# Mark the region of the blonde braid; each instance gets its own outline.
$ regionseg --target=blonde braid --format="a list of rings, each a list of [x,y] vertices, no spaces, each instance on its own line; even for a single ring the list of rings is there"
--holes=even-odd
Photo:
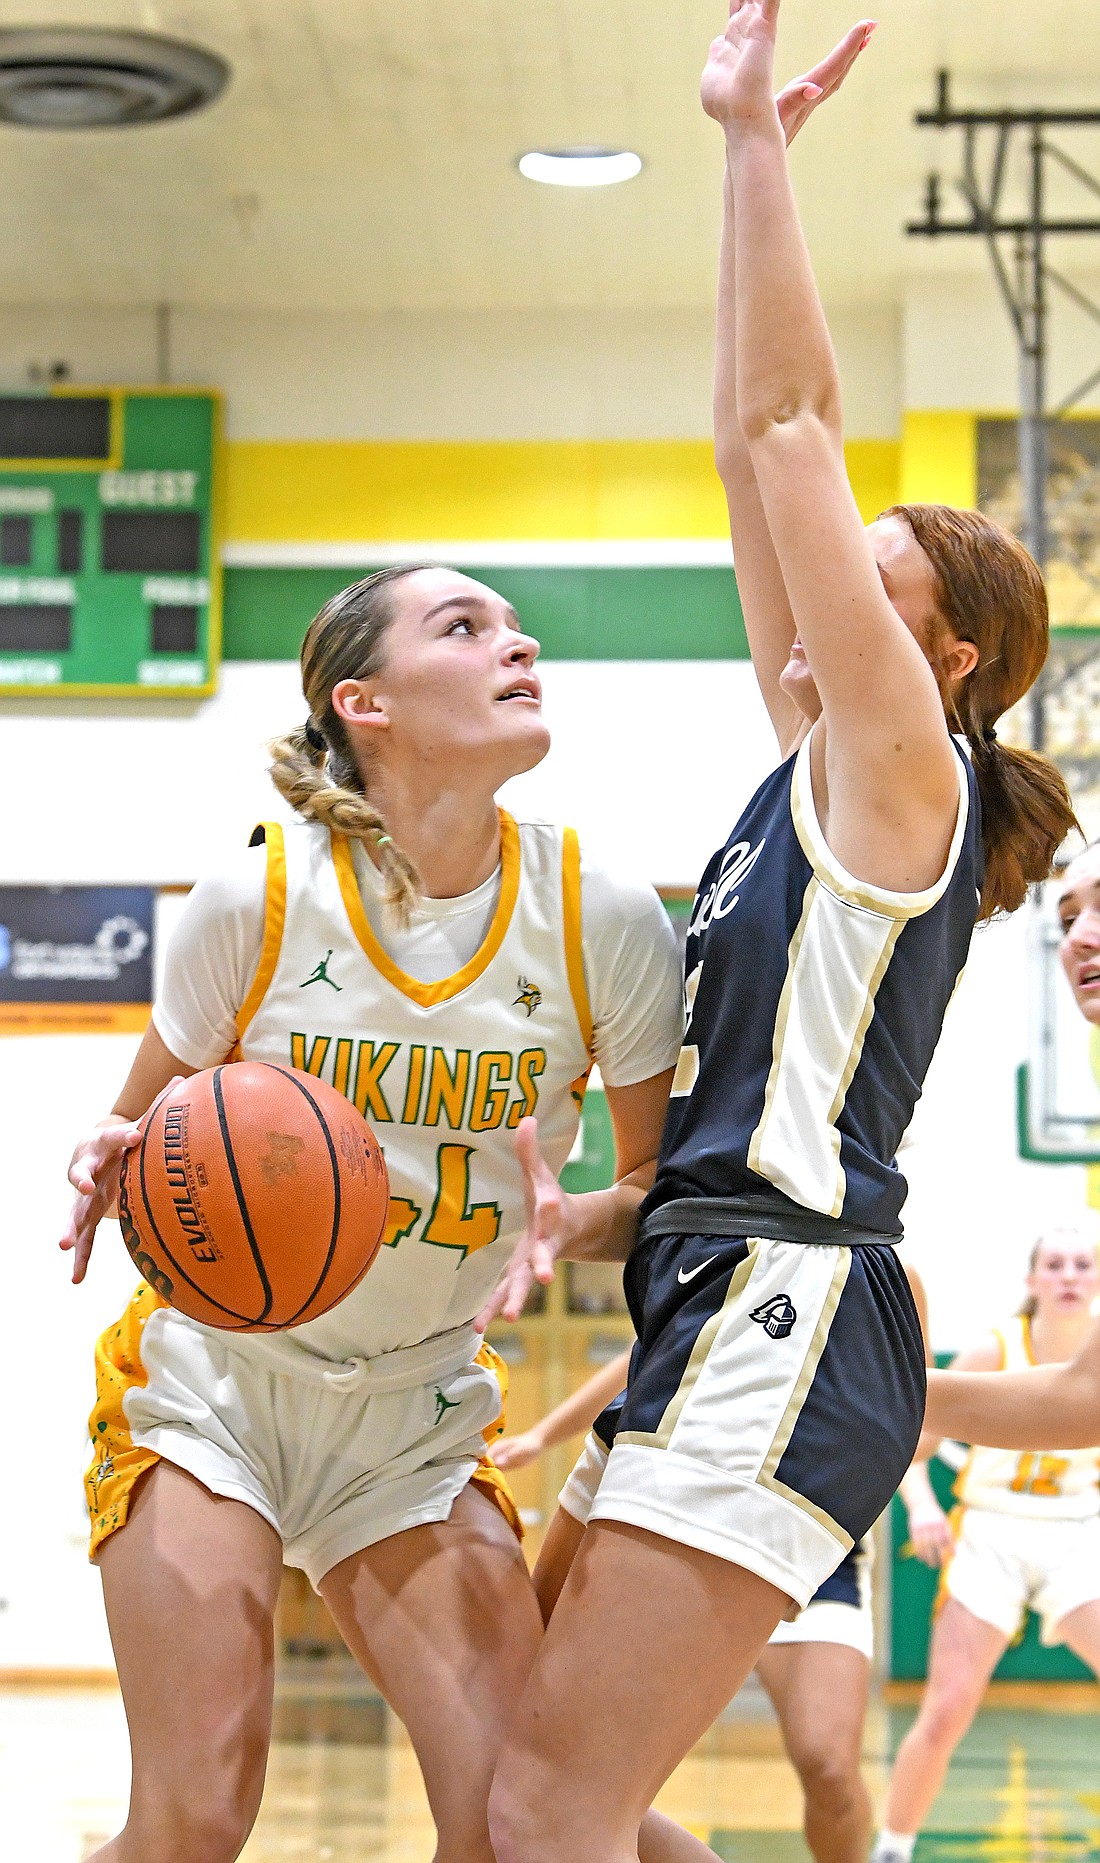
[[[405,927],[423,889],[415,865],[387,834],[385,821],[368,797],[342,722],[331,706],[331,690],[341,679],[365,677],[379,668],[382,642],[390,618],[389,585],[422,566],[416,565],[384,570],[339,593],[326,603],[308,630],[302,647],[303,687],[314,712],[306,724],[270,742],[272,780],[281,795],[298,814],[335,832],[360,841],[383,875],[386,903]]]

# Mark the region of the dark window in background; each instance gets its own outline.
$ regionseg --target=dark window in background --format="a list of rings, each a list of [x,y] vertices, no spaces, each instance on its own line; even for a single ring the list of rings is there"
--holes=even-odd
[[[198,643],[199,610],[197,606],[175,605],[155,605],[151,612],[151,636],[152,652],[195,655]]]
[[[32,563],[32,519],[28,516],[7,515],[0,518],[0,564],[9,567],[26,567]]]
[[[65,574],[80,574],[83,567],[83,512],[78,508],[67,508],[58,511],[58,571]]]
[[[101,566],[104,571],[148,573],[196,573],[200,567],[201,515],[196,512],[144,511],[111,511],[103,515]]]
[[[107,461],[110,457],[110,402],[108,397],[68,396],[52,397],[0,396],[0,457],[11,459],[86,459]]]

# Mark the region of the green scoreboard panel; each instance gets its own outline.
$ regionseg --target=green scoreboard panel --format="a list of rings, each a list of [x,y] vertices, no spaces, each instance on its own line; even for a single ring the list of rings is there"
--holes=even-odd
[[[186,390],[66,388],[39,395],[0,395],[0,696],[201,696],[214,691],[221,646],[221,593],[218,548],[220,401],[216,394]]]

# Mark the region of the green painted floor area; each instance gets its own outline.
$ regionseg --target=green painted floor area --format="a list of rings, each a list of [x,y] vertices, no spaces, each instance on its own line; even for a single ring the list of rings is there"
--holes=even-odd
[[[914,1852],[914,1863],[1100,1863],[1100,1696],[1097,1714],[985,1708],[958,1748],[949,1775]],[[809,1863],[809,1853],[799,1832],[722,1829],[712,1832],[710,1844],[725,1863]],[[881,1758],[888,1763],[915,1716],[913,1708],[886,1708]]]

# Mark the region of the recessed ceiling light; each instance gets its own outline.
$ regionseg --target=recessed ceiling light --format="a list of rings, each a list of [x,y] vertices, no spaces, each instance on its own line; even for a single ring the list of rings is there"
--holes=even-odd
[[[570,187],[601,187],[629,180],[639,175],[643,165],[642,157],[632,151],[583,146],[554,150],[532,151],[521,157],[518,165],[521,173],[528,179],[550,185]]]

